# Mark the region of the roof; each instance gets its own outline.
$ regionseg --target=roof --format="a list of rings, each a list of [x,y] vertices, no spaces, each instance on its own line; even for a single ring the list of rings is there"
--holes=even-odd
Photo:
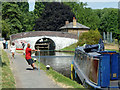
[[[70,23],[60,28],[61,29],[72,29],[70,28],[79,29],[90,29],[90,28],[77,22],[76,21],[76,26],[73,26],[73,22]]]

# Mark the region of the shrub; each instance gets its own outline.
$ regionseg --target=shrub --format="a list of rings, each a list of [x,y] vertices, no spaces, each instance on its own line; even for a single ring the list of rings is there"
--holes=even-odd
[[[115,44],[118,44],[118,39],[114,39]]]
[[[77,46],[81,46],[85,43],[90,45],[94,44],[98,44],[100,38],[102,38],[102,36],[101,36],[99,31],[97,30],[90,30],[89,32],[81,33],[83,34],[79,36],[79,40],[77,44]]]

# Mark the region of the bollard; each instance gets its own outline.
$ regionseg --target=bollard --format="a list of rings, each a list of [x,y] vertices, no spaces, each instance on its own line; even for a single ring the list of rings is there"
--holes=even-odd
[[[73,81],[73,64],[71,64],[71,78]]]
[[[50,65],[46,65],[46,70],[49,70],[50,69]]]
[[[40,72],[40,50],[39,53],[39,67],[38,65],[39,69],[38,67],[39,70],[39,74]]]

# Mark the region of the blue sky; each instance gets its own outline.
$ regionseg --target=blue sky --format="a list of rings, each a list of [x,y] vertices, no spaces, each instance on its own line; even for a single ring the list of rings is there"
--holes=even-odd
[[[93,9],[97,9],[110,8],[118,8],[118,4],[119,0],[78,0],[81,2],[87,2],[88,6],[86,7],[89,7]],[[34,10],[35,0],[29,0],[29,11],[33,11]]]
[[[88,6],[86,7],[89,7],[93,9],[97,9],[110,8],[118,8],[118,2],[87,2]]]
[[[29,11],[33,11],[34,9],[35,1],[34,0],[30,0],[28,1],[29,5]]]

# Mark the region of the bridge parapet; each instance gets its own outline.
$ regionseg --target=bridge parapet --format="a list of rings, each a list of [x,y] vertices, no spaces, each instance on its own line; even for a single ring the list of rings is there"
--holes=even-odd
[[[67,32],[63,32],[53,31],[33,31],[29,32],[24,32],[16,34],[14,34],[10,36],[11,40],[13,40],[21,38],[31,37],[42,36],[48,36],[61,37],[69,38],[78,39],[78,36]]]

